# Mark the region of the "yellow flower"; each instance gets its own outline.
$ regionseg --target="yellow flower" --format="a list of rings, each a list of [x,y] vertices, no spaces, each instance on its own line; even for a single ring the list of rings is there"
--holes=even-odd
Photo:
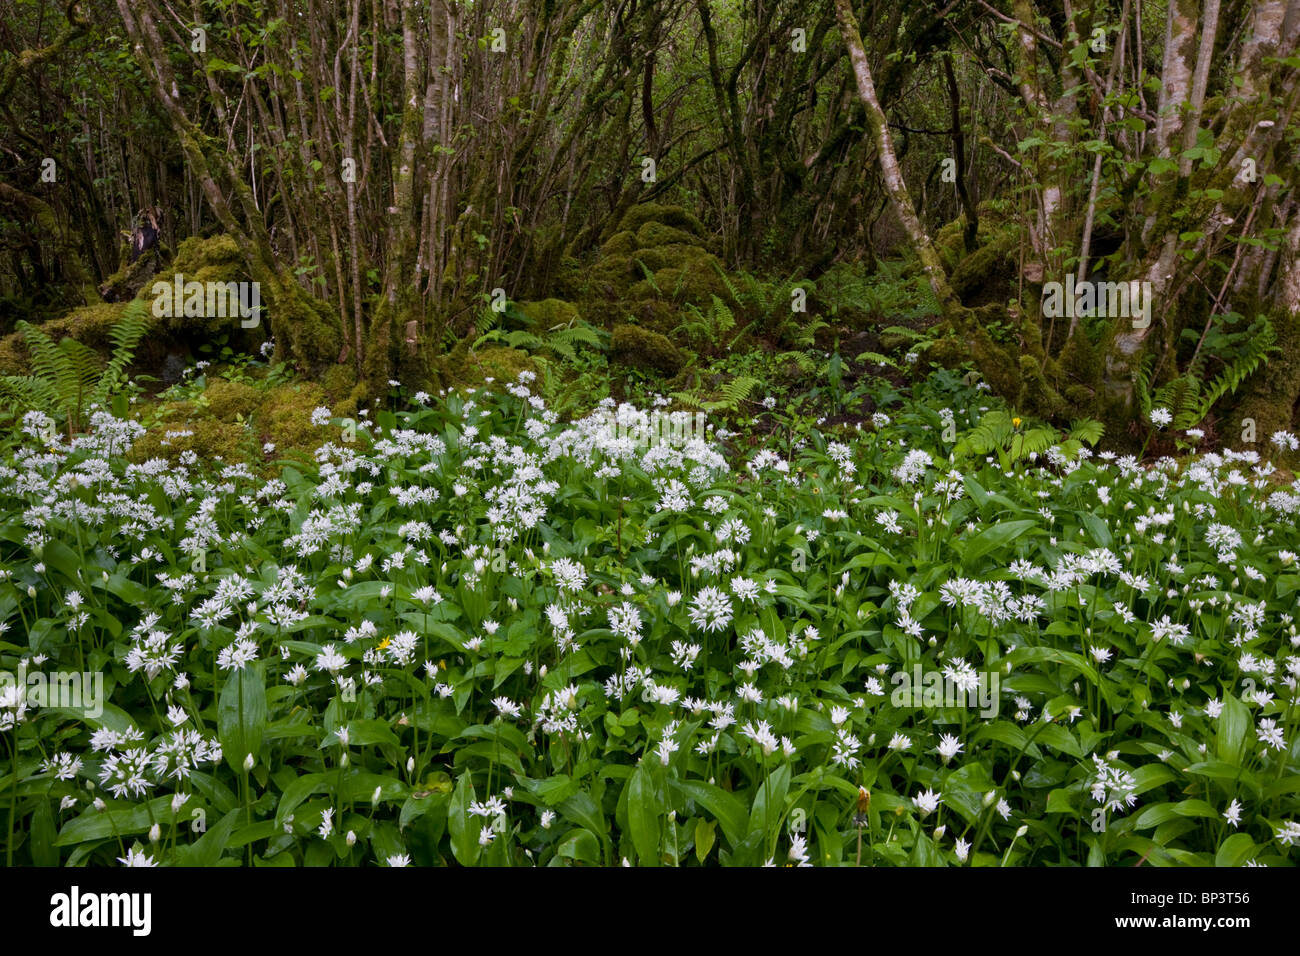
[[[1012,420],[1013,426],[1018,428],[1020,425],[1022,420],[1018,417],[1014,417]]]
[[[391,637],[387,637],[381,641],[376,649],[383,650],[387,648],[391,642]]]

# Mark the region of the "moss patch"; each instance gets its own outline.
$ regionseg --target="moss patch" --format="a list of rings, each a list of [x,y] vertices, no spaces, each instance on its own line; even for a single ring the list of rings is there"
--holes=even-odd
[[[579,308],[568,302],[554,297],[543,300],[534,302],[522,302],[517,304],[518,309],[537,323],[541,329],[549,329],[559,325],[567,325],[580,319]]]
[[[262,393],[252,386],[223,380],[216,380],[208,385],[205,394],[209,411],[217,419],[229,422],[234,420],[237,416],[248,417],[260,405]]]
[[[629,367],[647,370],[655,370],[670,376],[675,375],[685,363],[687,357],[665,335],[628,324],[619,324],[613,329],[611,340],[611,360]]]

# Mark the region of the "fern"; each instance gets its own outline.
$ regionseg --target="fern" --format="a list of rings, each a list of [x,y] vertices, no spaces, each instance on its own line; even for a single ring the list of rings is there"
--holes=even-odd
[[[1262,326],[1259,332],[1251,337],[1245,351],[1226,367],[1202,393],[1194,409],[1196,417],[1190,425],[1181,425],[1182,428],[1193,427],[1207,416],[1215,403],[1226,394],[1235,392],[1258,368],[1276,348],[1276,333],[1267,317],[1261,316],[1259,322]]]
[[[1104,433],[1104,424],[1096,419],[1085,418],[1072,422],[1068,439],[1094,446],[1099,442]]]
[[[798,368],[800,372],[806,375],[811,375],[818,370],[818,362],[804,351],[786,351],[775,355],[775,361],[778,365],[788,362],[793,362]]]
[[[1009,413],[995,409],[985,414],[974,428],[960,439],[954,449],[955,458],[980,457],[995,453],[1004,469],[1032,455],[1041,454],[1058,443],[1059,435],[1054,429],[1046,427],[1021,428]]]
[[[136,346],[148,330],[149,326],[148,314],[142,302],[133,302],[125,309],[122,317],[110,330],[109,336],[114,348],[107,365],[92,394],[92,403],[105,404],[113,392],[119,388],[124,378],[126,369],[133,357]]]
[[[32,372],[31,376],[8,376],[0,381],[0,391],[19,408],[36,409],[64,417],[70,434],[80,429],[86,408],[96,404],[104,404],[121,384],[135,348],[149,326],[144,304],[138,301],[130,304],[109,334],[114,348],[106,365],[102,367],[99,353],[84,344],[66,337],[57,343],[41,329],[25,321],[16,324],[31,355]]]
[[[1276,348],[1276,334],[1267,317],[1260,317],[1257,323],[1259,329],[1250,336],[1245,350],[1230,362],[1213,380],[1206,384],[1194,370],[1189,370],[1152,391],[1150,385],[1153,358],[1149,357],[1140,363],[1135,375],[1135,391],[1143,418],[1148,420],[1154,407],[1164,408],[1172,412],[1174,429],[1184,430],[1195,427],[1208,416],[1213,407],[1224,395],[1235,392],[1259,367]]]
[[[689,407],[711,412],[735,412],[761,382],[757,379],[749,376],[739,376],[719,387],[717,399],[711,399],[697,389],[669,393],[671,398]]]
[[[735,327],[735,316],[731,308],[719,296],[713,295],[708,310],[703,310],[693,305],[688,304],[683,311],[683,321],[674,329],[674,333],[681,333],[694,343],[718,343],[724,335]]]

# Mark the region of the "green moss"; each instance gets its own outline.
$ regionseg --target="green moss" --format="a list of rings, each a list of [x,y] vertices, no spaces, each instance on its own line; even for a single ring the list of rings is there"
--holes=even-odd
[[[667,375],[675,375],[685,363],[686,357],[668,337],[659,333],[626,324],[621,324],[614,327],[611,338],[611,360],[632,368],[657,370]]]
[[[282,457],[308,458],[327,439],[327,428],[311,424],[311,415],[315,408],[326,404],[326,396],[323,387],[313,383],[277,386],[266,393],[261,405],[254,414],[253,420],[261,442],[270,441],[276,445],[276,454]]]
[[[519,310],[536,322],[541,329],[549,329],[559,325],[568,325],[580,319],[579,311],[573,304],[557,298],[549,298],[542,301],[517,303]]]
[[[609,298],[622,298],[628,291],[629,287],[636,278],[642,275],[641,268],[628,256],[614,255],[599,259],[593,266],[589,273],[587,288],[587,294]]]
[[[175,462],[184,451],[192,451],[206,460],[218,458],[227,463],[246,460],[249,435],[246,425],[222,422],[209,418],[180,422],[165,422],[150,429],[133,445],[129,457],[138,463],[152,458],[163,458]]]
[[[663,246],[639,249],[635,257],[654,273],[670,268],[683,269],[693,262],[706,257],[713,258],[702,247],[682,244],[670,244]]]
[[[636,233],[630,230],[626,230],[615,233],[600,247],[600,256],[605,259],[614,256],[630,257],[638,249]]]
[[[248,385],[218,379],[209,384],[205,392],[208,410],[216,418],[222,421],[232,421],[238,416],[248,417],[261,404],[262,394],[259,390]]]
[[[565,255],[560,257],[559,261],[556,267],[554,279],[555,291],[563,298],[567,300],[577,299],[582,295],[587,283],[586,269],[578,259],[572,256]]]
[[[1005,279],[1014,274],[1015,263],[1012,257],[1016,243],[1016,233],[1005,229],[979,246],[975,251],[961,259],[950,275],[950,285],[955,295],[969,306],[988,304],[992,297],[999,298],[1005,297]]]
[[[1271,435],[1280,430],[1292,431],[1297,401],[1300,397],[1300,315],[1272,315],[1270,319],[1276,334],[1278,351],[1248,379],[1235,412],[1224,423],[1224,442],[1233,447],[1246,447],[1241,439],[1247,418],[1253,420],[1256,434],[1255,449],[1266,455],[1274,453],[1274,447],[1268,444]],[[1290,464],[1300,457],[1293,454],[1284,459]]]
[[[1063,373],[1069,382],[1083,384],[1093,391],[1100,386],[1103,370],[1103,357],[1096,345],[1089,338],[1081,324],[1067,343],[1061,353],[1058,360]]]
[[[688,232],[697,237],[703,237],[704,229],[698,219],[682,207],[663,205],[655,203],[641,203],[630,208],[620,223],[620,230],[637,232],[648,222],[653,221]]]
[[[669,303],[661,300],[649,299],[644,301],[633,304],[631,314],[641,328],[666,334],[671,333],[681,322],[680,312]]]
[[[694,248],[700,244],[697,236],[689,232],[658,221],[647,221],[636,232],[636,248],[645,249],[671,245],[684,246]]]
[[[1019,364],[1022,388],[1016,401],[1016,408],[1030,414],[1053,420],[1066,414],[1068,407],[1059,394],[1046,379],[1036,359],[1029,355],[1020,355]]]
[[[240,251],[234,239],[228,235],[222,234],[210,238],[190,237],[181,242],[171,264],[164,272],[168,275],[182,273],[186,281],[233,281],[244,278],[245,265]]]
[[[490,378],[499,383],[516,381],[521,371],[537,372],[536,362],[524,351],[505,347],[493,347],[471,353],[470,360],[464,368],[465,374],[463,381],[468,384],[480,384]]]
[[[164,254],[159,247],[157,252],[152,249],[131,262],[129,246],[123,245],[119,251],[122,267],[98,286],[98,292],[106,301],[117,302],[129,301],[147,292],[153,278],[159,270],[159,257]]]
[[[338,406],[347,403],[358,380],[356,369],[350,361],[342,364],[337,363],[327,368],[321,377],[320,382],[328,397],[341,414],[350,414],[355,408],[355,402],[349,410]]]
[[[959,369],[972,358],[971,351],[966,342],[956,335],[948,335],[938,340],[925,351],[925,359],[938,363],[942,368],[953,369]],[[884,340],[881,339],[881,350],[884,351]]]

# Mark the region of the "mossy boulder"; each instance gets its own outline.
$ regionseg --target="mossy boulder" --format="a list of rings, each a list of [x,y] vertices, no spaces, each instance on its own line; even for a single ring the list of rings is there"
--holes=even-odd
[[[710,256],[702,247],[678,243],[639,249],[635,256],[649,270],[656,275],[666,269],[681,269],[692,262]]]
[[[106,354],[112,352],[111,330],[121,318],[126,307],[126,303],[100,303],[79,308],[41,324],[39,328],[55,342],[70,338]],[[21,332],[14,332],[0,340],[0,374],[26,374],[30,372],[30,357]]]
[[[656,203],[641,203],[631,207],[619,224],[619,230],[637,232],[648,222],[653,221],[688,232],[697,237],[702,237],[704,233],[703,227],[698,219],[682,207],[665,205]]]
[[[327,427],[312,425],[311,416],[316,407],[327,405],[327,397],[323,388],[316,383],[298,383],[279,386],[266,392],[259,408],[255,411],[253,420],[261,442],[270,441],[276,445],[276,454],[281,457],[294,457],[310,460],[311,454],[328,439],[330,431]]]
[[[468,361],[462,366],[463,375],[460,380],[467,384],[481,384],[490,379],[498,383],[507,383],[516,381],[521,371],[537,372],[536,362],[523,350],[505,347],[491,347],[470,353]]]
[[[633,281],[642,274],[640,266],[635,263],[629,255],[612,255],[599,259],[590,270],[585,290],[587,294],[608,299],[616,299],[624,297]]]
[[[644,223],[637,231],[635,235],[636,247],[642,249],[673,245],[692,247],[698,244],[700,240],[696,234],[671,226],[663,222],[651,220]]]
[[[121,266],[116,272],[99,285],[97,291],[106,302],[123,302],[132,300],[148,289],[165,260],[165,250],[158,245],[131,262],[129,246],[123,245],[119,251]]]
[[[339,364],[335,364],[326,369],[320,379],[320,383],[335,410],[342,415],[351,415],[356,411],[356,403],[353,393],[359,383],[356,368],[349,362]]]
[[[700,305],[708,304],[715,295],[733,308],[737,306],[721,276],[719,262],[710,254],[705,253],[679,264],[666,266],[655,271],[653,281],[644,279],[630,287],[629,295],[634,301],[656,297],[665,297],[677,303]]]
[[[661,300],[649,299],[633,304],[631,314],[638,326],[644,329],[669,334],[681,323],[681,314],[669,303]]]
[[[971,253],[963,257],[950,274],[950,284],[954,292],[967,306],[974,307],[1005,300],[1010,283],[1016,272],[1017,234],[1012,230],[1006,229],[990,236],[986,235],[983,242]]]
[[[611,357],[614,362],[633,368],[657,371],[669,376],[676,375],[686,361],[686,355],[665,335],[628,324],[621,324],[614,327],[611,338]]]
[[[601,247],[600,254],[587,273],[584,298],[620,302],[623,307],[616,312],[632,313],[631,303],[666,298],[679,306],[685,303],[704,305],[714,294],[731,301],[726,286],[720,277],[720,261],[707,247],[700,222],[684,208],[644,202],[630,208]],[[584,313],[591,317],[591,311],[584,305]]]
[[[238,417],[247,418],[257,409],[262,400],[262,392],[249,385],[219,379],[210,383],[205,391],[209,412],[217,419],[228,422],[234,421]]]
[[[614,256],[631,257],[638,248],[637,234],[629,229],[615,233],[600,248],[600,258],[608,258]]]
[[[234,239],[227,235],[222,234],[206,238],[195,236],[187,238],[179,244],[175,257],[166,273],[183,273],[185,281],[196,280],[201,282],[214,281],[234,281],[246,278],[243,257]]]
[[[581,318],[579,311],[572,303],[556,298],[549,298],[541,301],[517,303],[517,309],[537,323],[538,328],[544,330],[561,325],[569,325]]]
[[[133,461],[141,462],[154,458],[162,458],[175,462],[185,451],[191,451],[204,459],[218,458],[229,463],[246,460],[250,437],[247,425],[218,421],[212,418],[199,418],[194,420],[165,421],[151,428],[135,442],[128,455]]]

